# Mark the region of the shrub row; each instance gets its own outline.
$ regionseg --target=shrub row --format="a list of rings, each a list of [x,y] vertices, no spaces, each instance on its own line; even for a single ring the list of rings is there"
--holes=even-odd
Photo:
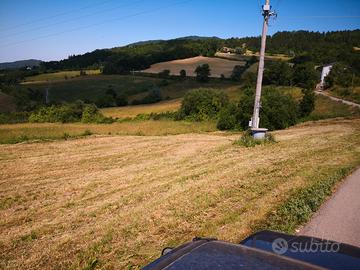
[[[252,117],[254,102],[254,89],[248,88],[244,90],[238,103],[229,102],[228,96],[224,92],[212,89],[201,88],[190,91],[185,95],[176,119],[180,120],[185,119],[199,121],[213,119],[218,119],[217,127],[221,130],[230,130],[235,129],[244,130],[248,128],[249,121]],[[298,123],[299,119],[310,114],[314,108],[315,102],[315,97],[313,91],[303,90],[303,98],[299,103],[291,96],[282,92],[276,88],[264,88],[262,95],[260,116],[261,120],[261,125],[271,130],[283,129]]]
[[[94,104],[85,104],[81,102],[75,102],[77,103],[58,105],[53,105],[46,107],[42,107],[36,111],[31,113],[29,117],[29,122],[35,122],[39,123],[44,122],[57,122],[66,123],[70,122],[97,123],[106,123],[114,121],[110,118],[105,118]]]

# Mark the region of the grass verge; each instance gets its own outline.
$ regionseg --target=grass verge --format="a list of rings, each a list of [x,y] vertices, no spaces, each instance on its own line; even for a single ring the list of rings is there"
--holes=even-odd
[[[309,221],[311,217],[319,208],[322,204],[333,192],[335,185],[351,173],[356,167],[354,166],[346,166],[335,170],[331,175],[317,177],[312,184],[306,187],[303,187],[294,192],[288,200],[281,204],[278,208],[267,215],[265,219],[256,222],[253,226],[253,231],[266,230],[272,230],[289,233],[294,233],[297,228]]]

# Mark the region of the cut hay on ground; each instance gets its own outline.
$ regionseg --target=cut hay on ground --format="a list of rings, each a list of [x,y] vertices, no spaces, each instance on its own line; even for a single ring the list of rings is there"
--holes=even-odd
[[[297,188],[309,185],[316,180],[329,178],[341,168],[360,165],[360,120],[329,120],[306,124],[274,133],[279,143],[247,148],[232,145],[239,135],[224,136],[213,134],[194,134],[170,136],[116,136],[92,137],[75,140],[11,145],[0,145],[0,269],[88,269],[93,269],[95,264],[102,269],[129,269],[133,266],[143,265],[159,256],[163,247],[177,245],[196,236],[206,236],[237,242],[251,232],[251,224],[262,218],[289,197]]]

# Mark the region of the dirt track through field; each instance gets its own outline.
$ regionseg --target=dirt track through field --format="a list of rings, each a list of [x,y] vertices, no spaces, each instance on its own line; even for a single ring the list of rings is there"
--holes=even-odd
[[[198,134],[167,136],[116,136],[94,137],[65,141],[11,145],[0,145],[0,215],[0,268],[18,269],[81,268],[90,264],[95,260],[105,269],[123,269],[132,265],[141,265],[156,257],[163,247],[176,245],[195,236],[212,236],[236,242],[249,233],[251,223],[262,217],[290,195],[291,191],[312,181],[312,176],[325,175],[342,166],[359,163],[359,134],[360,120],[338,120],[305,125],[275,133],[279,143],[250,149],[231,144],[239,135],[224,136],[220,134]]]

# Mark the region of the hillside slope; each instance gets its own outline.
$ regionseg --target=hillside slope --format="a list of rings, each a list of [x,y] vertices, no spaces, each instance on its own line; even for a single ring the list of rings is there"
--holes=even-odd
[[[50,269],[89,269],[95,265],[105,269],[127,269],[143,265],[157,257],[164,247],[177,245],[198,235],[236,242],[251,233],[253,224],[264,219],[286,201],[298,189],[339,176],[360,164],[360,120],[332,120],[305,124],[274,133],[278,143],[249,149],[232,144],[239,135],[223,136],[216,134],[194,134],[171,136],[106,136],[54,142],[11,145],[0,145],[0,180],[2,193],[1,200],[0,246],[1,268],[14,269]]]
[[[27,67],[39,66],[42,61],[40,60],[30,59],[28,60],[23,60],[11,62],[6,62],[0,63],[0,70],[3,69],[16,69],[20,68]]]

